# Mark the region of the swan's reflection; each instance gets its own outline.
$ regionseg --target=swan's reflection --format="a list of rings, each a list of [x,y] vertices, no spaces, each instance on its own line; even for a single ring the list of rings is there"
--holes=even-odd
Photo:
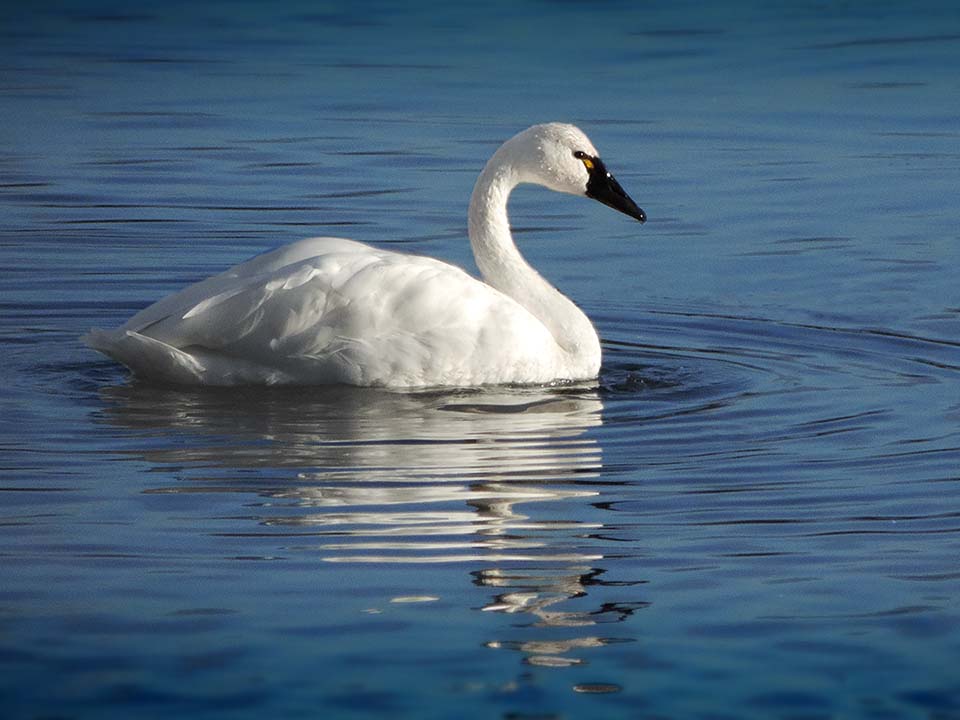
[[[600,447],[588,430],[601,424],[602,403],[591,388],[521,389],[482,392],[401,394],[355,388],[184,390],[133,385],[105,389],[103,419],[136,432],[143,441],[135,452],[153,463],[177,467],[181,483],[152,490],[161,493],[224,492],[256,493],[261,499],[250,538],[263,536],[263,526],[271,527],[288,549],[319,553],[324,561],[359,563],[468,563],[475,583],[495,590],[482,610],[527,615],[530,628],[588,628],[625,617],[635,608],[604,605],[591,610],[565,611],[564,601],[585,598],[603,571],[594,566],[601,560],[598,513],[585,499],[598,495],[593,484],[603,465]],[[560,640],[543,637],[490,641],[488,647],[518,649],[529,663],[548,666],[580,663],[570,652],[606,645],[610,640],[588,633],[571,637]]]

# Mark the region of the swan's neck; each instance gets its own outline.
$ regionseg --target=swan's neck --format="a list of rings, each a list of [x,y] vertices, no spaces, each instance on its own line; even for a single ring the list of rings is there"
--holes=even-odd
[[[571,301],[557,290],[526,262],[513,241],[507,213],[508,197],[515,186],[526,179],[502,156],[505,146],[488,163],[478,180],[472,193],[468,217],[470,242],[475,259],[483,279],[490,285],[515,300],[543,323],[553,336],[560,349],[568,358],[572,370],[584,377],[596,376],[600,361],[600,344],[596,332],[587,316]]]

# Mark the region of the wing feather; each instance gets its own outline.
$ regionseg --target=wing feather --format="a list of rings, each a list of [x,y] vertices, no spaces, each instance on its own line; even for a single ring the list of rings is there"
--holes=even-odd
[[[445,384],[482,382],[486,374],[495,379],[505,369],[496,363],[529,364],[532,373],[538,361],[535,353],[524,356],[524,348],[541,348],[554,340],[544,326],[516,302],[454,266],[435,259],[377,250],[351,241],[324,238],[305,241],[265,254],[181,291],[134,316],[123,329],[202,359],[209,375],[215,367],[229,368],[232,359],[278,371],[278,377],[309,378],[316,382],[347,382],[357,384]]]

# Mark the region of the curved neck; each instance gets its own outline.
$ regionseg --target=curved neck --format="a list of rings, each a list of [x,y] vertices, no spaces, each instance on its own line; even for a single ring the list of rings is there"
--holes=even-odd
[[[599,339],[589,319],[575,304],[557,290],[526,262],[513,241],[507,213],[508,197],[515,186],[527,180],[509,161],[509,143],[496,152],[482,172],[472,192],[468,216],[468,231],[474,257],[485,282],[516,301],[544,324],[553,336],[560,348],[579,364],[593,368],[593,375],[599,367],[600,355]]]

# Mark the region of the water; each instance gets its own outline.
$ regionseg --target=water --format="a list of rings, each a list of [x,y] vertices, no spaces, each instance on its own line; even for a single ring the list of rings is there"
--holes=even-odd
[[[588,718],[960,718],[960,294],[956,191],[960,184],[960,15],[952,4],[773,4],[494,3],[483,9],[370,3],[347,10],[303,4],[167,3],[162,8],[88,1],[18,7],[0,25],[0,348],[3,358],[0,428],[0,706],[9,718],[245,717]],[[88,326],[111,326],[166,293],[280,243],[316,234],[347,235],[472,266],[465,240],[465,207],[475,176],[497,143],[530,123],[556,118],[581,124],[651,220],[642,228],[601,206],[535,189],[519,189],[510,210],[527,256],[596,319],[606,357],[598,387],[406,394],[336,389],[196,391],[139,385],[77,341]]]

